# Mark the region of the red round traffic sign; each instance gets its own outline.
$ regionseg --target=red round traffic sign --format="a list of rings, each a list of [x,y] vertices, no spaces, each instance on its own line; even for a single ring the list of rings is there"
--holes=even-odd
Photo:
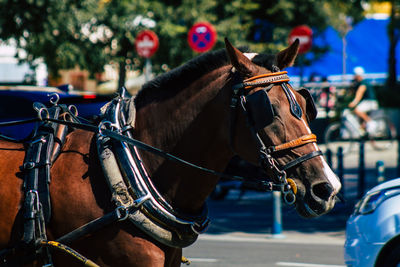
[[[144,30],[139,33],[136,38],[135,45],[137,53],[142,57],[149,58],[156,52],[159,46],[159,41],[157,36],[153,31],[149,30]]]
[[[292,30],[289,35],[289,44],[291,44],[297,39],[299,39],[300,43],[299,50],[299,54],[307,52],[311,48],[312,44],[312,29],[305,25],[301,25],[294,28]]]
[[[194,51],[199,52],[205,52],[211,49],[214,45],[217,39],[217,35],[216,31],[212,25],[213,24],[211,24],[207,22],[199,22],[195,24],[194,24],[190,30],[189,29],[188,38],[188,42],[190,46]]]

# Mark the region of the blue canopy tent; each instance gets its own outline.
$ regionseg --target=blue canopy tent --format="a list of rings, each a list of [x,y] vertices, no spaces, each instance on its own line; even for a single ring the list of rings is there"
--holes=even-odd
[[[348,34],[346,38],[347,44],[346,74],[352,75],[354,67],[361,66],[365,69],[366,78],[384,78],[388,72],[389,41],[387,31],[387,26],[390,19],[365,19],[354,26]],[[311,66],[304,66],[303,71],[303,81],[313,75],[317,75],[321,77],[327,77],[331,80],[342,76],[342,40],[338,33],[330,26],[324,33],[318,36],[313,39],[313,44],[318,45],[330,44],[330,51],[324,55],[319,60],[314,62]],[[289,75],[292,77],[300,75],[301,71],[299,66],[288,68]],[[397,62],[397,69],[400,70],[400,49],[398,46],[395,51],[399,58]]]

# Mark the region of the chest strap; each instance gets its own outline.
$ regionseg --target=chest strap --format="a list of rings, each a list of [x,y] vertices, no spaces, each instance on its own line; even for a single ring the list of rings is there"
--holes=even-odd
[[[68,128],[53,122],[47,121],[40,121],[37,125],[31,141],[26,144],[26,152],[23,164],[20,168],[23,173],[24,181],[23,187],[24,193],[24,199],[22,208],[23,220],[23,232],[21,240],[26,249],[26,253],[31,254],[42,254],[44,261],[51,264],[51,258],[47,248],[37,251],[37,247],[38,241],[47,239],[46,234],[46,224],[50,221],[51,215],[51,206],[49,189],[49,185],[51,180],[50,173],[51,165],[57,157],[61,147],[64,143]],[[34,107],[37,111],[40,117],[45,116],[48,118],[60,118],[69,113],[68,108],[63,105],[55,105],[50,108],[46,108],[43,104],[35,103]]]

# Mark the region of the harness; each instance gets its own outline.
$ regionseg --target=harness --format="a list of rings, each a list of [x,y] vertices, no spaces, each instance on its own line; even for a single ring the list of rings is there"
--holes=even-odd
[[[296,201],[295,196],[297,190],[295,182],[291,179],[287,178],[287,170],[296,166],[303,162],[323,154],[320,150],[313,151],[297,158],[280,167],[273,155],[277,152],[281,152],[302,146],[311,143],[316,143],[316,136],[313,134],[308,134],[282,144],[267,147],[262,138],[261,130],[273,122],[274,118],[274,112],[268,96],[268,91],[275,85],[280,84],[289,102],[291,114],[299,120],[302,120],[302,110],[291,90],[288,81],[290,80],[286,71],[278,71],[253,77],[233,85],[233,92],[231,102],[231,114],[236,114],[235,111],[239,106],[246,115],[250,129],[259,148],[260,162],[260,166],[266,170],[270,170],[273,174],[272,178],[276,183],[275,188],[279,187],[284,199],[287,204],[292,204]],[[308,120],[312,120],[316,118],[317,112],[312,97],[307,89],[301,89],[298,91],[306,100],[307,116]],[[233,126],[236,120],[235,115],[231,120],[231,144],[232,142]],[[262,86],[263,88],[248,95],[248,91]]]
[[[245,187],[265,191],[282,191],[286,204],[294,204],[297,188],[293,180],[287,178],[286,170],[314,157],[321,155],[322,151],[315,151],[300,157],[280,167],[273,156],[274,153],[291,149],[316,141],[315,135],[311,134],[303,136],[283,144],[266,147],[259,131],[273,121],[273,111],[267,92],[274,84],[282,84],[291,106],[299,119],[301,110],[296,100],[289,97],[288,77],[285,71],[250,78],[233,86],[231,109],[236,110],[239,106],[248,117],[250,127],[260,148],[260,165],[273,173],[272,181],[265,179],[256,180],[218,172],[195,165],[137,140],[133,138],[134,110],[133,102],[128,96],[126,91],[122,88],[119,96],[106,106],[101,123],[97,126],[78,122],[76,109],[72,108],[73,111],[62,105],[57,105],[58,100],[52,102],[54,107],[47,109],[44,105],[35,104],[40,122],[39,128],[28,149],[22,169],[27,173],[25,181],[24,222],[23,246],[18,249],[24,249],[28,246],[33,259],[39,256],[51,267],[51,255],[47,247],[59,249],[90,266],[97,266],[65,245],[113,223],[127,219],[148,235],[167,246],[183,248],[192,244],[202,232],[206,231],[209,221],[206,204],[198,215],[189,215],[175,209],[164,199],[153,184],[137,149],[145,150],[172,161],[178,162],[217,176],[242,181]],[[45,227],[50,217],[48,186],[50,179],[50,167],[56,158],[65,138],[68,129],[76,128],[94,132],[100,160],[116,209],[53,241],[48,241],[45,232]],[[19,248],[0,250],[0,260],[4,260]],[[246,94],[246,90],[265,85],[267,87],[252,94]],[[266,116],[257,117],[260,109],[265,112]],[[38,188],[40,184],[44,185],[44,193]]]

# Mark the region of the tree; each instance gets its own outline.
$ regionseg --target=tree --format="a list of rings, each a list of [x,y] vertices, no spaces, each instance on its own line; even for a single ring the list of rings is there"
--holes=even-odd
[[[61,1],[53,0],[23,1],[0,0],[0,39],[5,40],[13,39],[17,42],[17,47],[25,50],[27,56],[17,55],[21,61],[26,61],[35,66],[38,60],[43,60],[47,66],[50,75],[57,78],[59,69],[73,68],[79,65],[82,69],[86,69],[93,73],[101,71],[106,62],[104,57],[94,57],[91,55],[103,53],[104,45],[99,38],[93,38],[91,31],[84,31],[86,25],[91,21],[93,12],[97,7],[97,1],[91,0],[86,1],[66,0]]]
[[[187,44],[187,33],[194,23],[201,21],[208,21],[214,25],[218,33],[218,38],[215,49],[224,47],[223,37],[227,37],[236,45],[248,45],[251,50],[259,52],[275,52],[287,46],[287,36],[293,27],[302,24],[306,24],[313,28],[315,36],[321,33],[329,24],[328,16],[338,16],[333,7],[335,3],[350,6],[361,1],[333,0],[325,1],[333,6],[328,13],[325,5],[318,5],[312,0],[189,0],[89,0],[85,1],[71,0],[0,0],[0,38],[4,40],[12,38],[16,40],[19,47],[26,50],[27,56],[24,60],[34,65],[36,60],[43,59],[47,66],[51,75],[56,76],[59,70],[78,66],[93,73],[101,72],[106,63],[113,62],[118,64],[120,72],[119,86],[124,85],[126,69],[140,69],[145,61],[138,57],[134,49],[134,44],[136,33],[149,26],[143,21],[150,20],[156,22],[153,29],[161,40],[159,50],[152,59],[155,72],[161,72],[180,65],[196,55]],[[303,63],[311,62],[320,56],[328,48],[314,46],[312,56],[303,57]]]
[[[343,44],[342,53],[342,73],[344,76],[347,72],[346,67],[346,60],[347,56],[346,49],[347,44],[346,37],[348,33],[354,25],[363,19],[363,8],[360,1],[353,1],[345,2],[338,0],[333,0],[324,3],[323,8],[328,16],[328,22],[339,34],[342,39],[342,46]]]

